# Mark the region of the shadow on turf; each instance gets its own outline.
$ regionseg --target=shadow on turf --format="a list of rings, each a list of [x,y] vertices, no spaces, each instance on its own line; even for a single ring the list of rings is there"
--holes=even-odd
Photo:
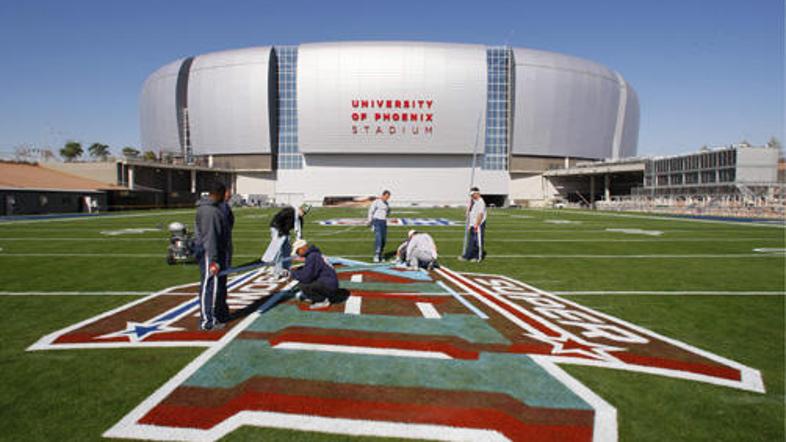
[[[285,295],[281,296],[282,292],[278,292],[258,299],[252,303],[241,309],[231,312],[229,316],[229,321],[240,319],[245,317],[256,311],[263,313],[293,298],[296,291],[295,289],[285,290]],[[331,305],[339,304],[345,302],[351,294],[348,289],[340,288]],[[265,305],[269,303],[270,301],[272,305]]]

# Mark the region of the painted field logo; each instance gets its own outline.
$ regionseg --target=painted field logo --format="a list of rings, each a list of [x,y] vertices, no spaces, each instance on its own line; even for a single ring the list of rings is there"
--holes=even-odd
[[[616,410],[556,365],[561,362],[641,372],[704,382],[764,393],[762,378],[756,370],[582,306],[504,276],[454,272],[444,267],[429,273],[335,258],[334,262],[343,286],[352,292],[348,301],[321,311],[304,310],[290,300],[261,315],[255,310],[259,302],[284,287],[264,269],[239,276],[230,283],[230,306],[242,317],[222,332],[210,333],[196,331],[195,284],[171,288],[46,336],[29,349],[167,346],[206,346],[206,351],[103,435],[107,437],[172,440],[217,440],[243,425],[345,434],[452,440],[617,440]]]
[[[443,218],[387,218],[387,226],[450,226],[461,225],[461,222],[456,221]],[[319,222],[320,225],[331,226],[365,226],[367,222],[366,218],[343,218],[339,219],[323,220]]]

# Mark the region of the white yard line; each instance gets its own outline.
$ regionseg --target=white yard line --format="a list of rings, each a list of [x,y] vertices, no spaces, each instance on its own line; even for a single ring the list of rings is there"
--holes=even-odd
[[[142,296],[151,294],[154,291],[0,291],[0,296]]]
[[[604,295],[645,295],[668,296],[786,296],[786,291],[554,291],[553,293],[557,295],[570,295],[581,296]]]
[[[564,242],[568,243],[577,242],[619,243],[660,242],[737,242],[760,241],[773,241],[784,242],[784,238],[776,237],[730,238],[724,237],[692,237],[690,238],[624,239],[583,238],[575,239],[526,239],[492,238],[486,240],[486,242]],[[132,238],[128,237],[123,238],[117,237],[0,237],[0,241],[45,242],[59,241],[68,242],[111,242],[115,241],[126,242],[133,242],[144,241],[166,243],[169,237],[136,237]],[[331,238],[315,240],[316,243],[329,242],[368,242],[370,238]],[[264,243],[268,240],[261,237],[233,236],[233,241],[254,241]],[[440,237],[434,236],[434,240],[440,242],[458,242],[463,241],[463,236],[458,235],[454,237]]]
[[[454,359],[450,356],[442,352],[418,350],[408,350],[389,348],[381,348],[339,345],[325,344],[319,344],[292,342],[284,342],[271,347],[276,349],[289,350],[316,351],[323,351],[354,354],[391,356],[420,358],[437,359]]]
[[[350,296],[345,303],[345,307],[344,314],[350,314],[357,315],[361,314],[362,297],[356,296]]]
[[[604,216],[652,220],[665,221],[683,221],[692,222],[715,223],[746,226],[786,228],[786,225],[769,223],[765,221],[759,222],[747,222],[728,220],[705,219],[691,218],[687,216],[649,215],[644,215],[621,213],[597,212],[570,211],[569,213],[579,215]]]
[[[36,223],[51,222],[64,222],[90,220],[109,220],[125,218],[150,217],[168,216],[181,214],[192,213],[194,209],[185,209],[181,210],[153,213],[116,214],[106,215],[64,217],[60,218],[56,217],[54,218],[23,220],[18,220],[0,221],[0,226]]]
[[[416,305],[420,311],[423,316],[428,319],[441,319],[441,316],[431,303],[421,302],[417,302]]]
[[[764,241],[776,241],[781,243],[785,240],[781,238],[708,238],[679,238],[671,239],[667,238],[649,239],[525,239],[495,238],[485,239],[485,242],[498,242],[507,243],[512,242],[535,243],[572,243],[576,242],[605,243],[650,243],[693,242],[741,242]],[[315,243],[332,242],[369,242],[369,238],[345,238],[343,239],[322,239],[314,241]],[[433,237],[434,241],[439,242],[463,242],[463,237],[457,236],[453,238],[437,237]]]
[[[744,254],[666,254],[628,255],[624,254],[608,255],[576,254],[517,254],[489,255],[484,259],[701,259],[724,258],[728,259],[735,258],[777,258],[784,259],[786,256],[779,254]],[[163,259],[163,254],[124,254],[102,253],[4,253],[0,253],[0,258],[7,257],[84,257],[107,258],[152,258]],[[258,255],[246,254],[235,254],[236,258],[258,258]],[[347,258],[368,258],[367,254],[360,255],[341,255]]]

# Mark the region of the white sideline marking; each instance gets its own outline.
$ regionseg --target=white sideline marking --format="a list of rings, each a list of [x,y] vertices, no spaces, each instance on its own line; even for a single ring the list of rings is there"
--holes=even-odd
[[[50,222],[54,222],[58,221],[63,222],[89,220],[110,220],[124,218],[147,217],[169,216],[179,214],[188,214],[193,213],[193,209],[184,209],[184,210],[150,213],[141,213],[117,215],[78,216],[72,217],[39,219],[33,220],[18,220],[0,221],[0,226],[9,225]]]
[[[352,314],[357,315],[361,314],[362,297],[356,296],[350,296],[345,303],[345,309],[344,314]]]
[[[652,215],[641,215],[621,213],[582,211],[573,210],[571,213],[584,215],[605,216],[656,220],[663,221],[684,221],[693,222],[714,223],[729,224],[741,226],[771,227],[780,228],[786,228],[786,225],[782,224],[769,223],[765,222],[746,222],[727,220],[718,220],[691,218],[687,216],[674,216],[664,215],[660,216]]]
[[[413,350],[407,350],[388,348],[382,348],[323,344],[302,343],[297,342],[284,342],[271,347],[276,349],[291,350],[323,351],[354,354],[378,355],[402,357],[437,359],[453,359],[452,357],[442,352]]]
[[[430,319],[441,319],[441,315],[437,311],[431,303],[417,302],[416,305],[421,312],[424,317]]]
[[[646,295],[669,296],[745,296],[751,295],[762,296],[785,296],[786,292],[780,291],[554,291],[553,294],[560,295]]]
[[[555,219],[551,219],[553,220],[547,220],[543,221],[546,223],[555,224],[580,224],[583,222],[579,221],[571,220]]]
[[[161,231],[161,229],[155,228],[122,228],[124,229],[108,230],[104,230],[100,232],[100,234],[109,236],[113,236],[131,234],[141,234],[151,232],[156,232]]]
[[[606,231],[611,232],[630,234],[634,234],[652,236],[659,236],[663,234],[663,231],[655,230],[646,230],[635,228],[607,228]]]
[[[616,409],[584,385],[571,376],[546,357],[538,355],[530,355],[531,359],[587,403],[589,403],[594,409],[593,442],[613,442],[618,440],[618,433],[617,414]]]
[[[363,275],[361,274],[353,274],[351,277],[351,282],[360,283],[364,282],[363,281]]]
[[[756,248],[752,250],[755,252],[763,253],[780,254],[786,254],[786,248]]]
[[[71,291],[30,291],[26,292],[18,291],[0,291],[0,296],[45,296],[49,295],[54,296],[94,296],[126,296],[130,295],[139,296],[149,295],[151,291]]]

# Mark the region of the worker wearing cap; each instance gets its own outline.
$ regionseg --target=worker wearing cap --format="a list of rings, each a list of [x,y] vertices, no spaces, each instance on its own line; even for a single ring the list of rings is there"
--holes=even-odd
[[[467,248],[464,255],[458,257],[459,260],[465,261],[470,260],[479,262],[485,257],[484,245],[485,237],[486,215],[486,205],[477,187],[471,187],[470,194],[471,199],[467,214],[467,228],[469,231],[469,239]]]
[[[411,230],[408,233],[408,239],[404,255],[406,261],[410,267],[418,267],[427,269],[431,269],[437,265],[436,261],[438,257],[437,247],[432,237],[428,233]]]
[[[337,275],[333,267],[316,246],[310,245],[304,239],[298,239],[293,246],[294,250],[292,254],[305,258],[305,264],[301,267],[291,270],[290,276],[300,283],[292,290],[296,292],[296,299],[312,303],[311,309],[325,308],[338,301],[339,284]]]
[[[389,190],[384,190],[380,197],[376,198],[369,208],[368,215],[367,224],[371,226],[375,234],[375,247],[374,251],[373,262],[377,263],[383,260],[384,247],[386,243],[387,223],[387,219],[390,213],[390,209],[388,201],[391,194]]]

